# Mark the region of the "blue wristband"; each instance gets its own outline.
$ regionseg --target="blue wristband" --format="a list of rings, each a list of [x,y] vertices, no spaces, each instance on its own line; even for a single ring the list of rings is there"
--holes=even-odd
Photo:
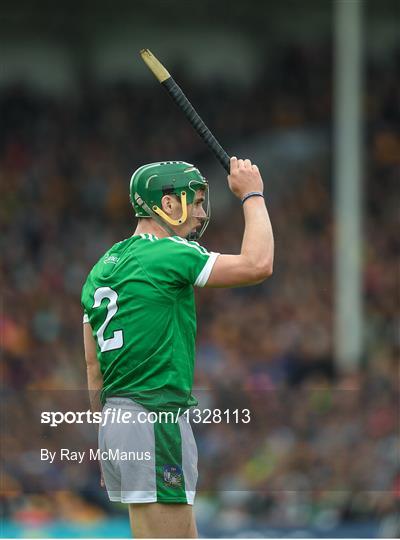
[[[246,194],[241,200],[242,206],[246,200],[252,197],[254,197],[256,196],[264,198],[264,196],[262,192],[250,192]]]

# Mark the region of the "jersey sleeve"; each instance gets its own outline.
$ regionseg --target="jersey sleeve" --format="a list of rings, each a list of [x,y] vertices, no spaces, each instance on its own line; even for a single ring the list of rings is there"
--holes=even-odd
[[[164,278],[168,276],[170,280],[179,285],[184,285],[189,284],[200,287],[204,287],[207,282],[219,253],[210,252],[196,242],[187,240],[177,236],[175,237],[168,237],[162,240],[162,248],[160,252],[161,261],[164,273]]]

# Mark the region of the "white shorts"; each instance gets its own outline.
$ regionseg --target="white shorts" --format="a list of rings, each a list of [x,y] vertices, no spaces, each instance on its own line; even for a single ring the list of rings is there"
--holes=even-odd
[[[99,426],[99,455],[105,484],[110,500],[128,503],[148,503],[152,502],[169,503],[184,503],[193,505],[198,474],[197,467],[198,458],[196,445],[191,426],[186,415],[172,421],[172,414],[168,420],[156,418],[156,413],[151,413],[148,418],[149,411],[139,404],[128,398],[116,398],[108,398],[103,408],[103,417],[107,420]]]

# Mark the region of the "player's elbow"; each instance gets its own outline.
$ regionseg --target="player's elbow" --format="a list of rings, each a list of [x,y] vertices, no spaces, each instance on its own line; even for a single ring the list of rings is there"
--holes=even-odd
[[[265,271],[265,279],[269,278],[273,273],[273,263],[272,261],[266,266]]]
[[[270,277],[272,275],[273,271],[273,261],[271,260],[264,260],[266,261],[262,261],[255,266],[255,278],[258,283],[263,281]]]

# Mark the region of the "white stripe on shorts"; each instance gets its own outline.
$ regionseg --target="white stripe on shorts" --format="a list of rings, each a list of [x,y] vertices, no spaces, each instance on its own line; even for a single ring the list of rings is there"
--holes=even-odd
[[[193,435],[192,428],[187,418],[187,415],[182,415],[179,420],[179,425],[181,434],[182,446],[182,466],[184,478],[186,496],[188,504],[193,505],[196,491],[195,490],[197,482],[198,472],[197,466],[198,458],[197,446]]]

